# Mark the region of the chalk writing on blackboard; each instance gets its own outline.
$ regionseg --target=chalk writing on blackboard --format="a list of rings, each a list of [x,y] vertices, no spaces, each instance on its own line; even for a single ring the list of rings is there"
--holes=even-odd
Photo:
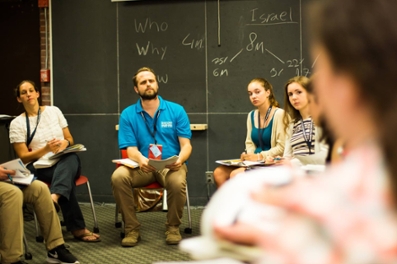
[[[190,38],[190,33],[185,36],[185,37],[182,41],[182,45],[187,46],[188,46],[192,49],[195,48],[199,50],[204,48],[204,37],[198,38],[200,39]]]
[[[229,61],[229,56],[223,57],[217,57],[213,59],[212,60],[211,62],[216,65],[222,65],[228,62],[230,63],[242,53],[244,49],[240,49]],[[220,77],[225,76],[225,77],[229,75],[228,69],[226,68],[221,68],[223,69],[217,68],[216,67],[213,71],[213,76],[216,77]]]
[[[228,76],[228,70],[226,69],[221,69],[217,68],[213,70],[213,76],[216,77]]]
[[[159,83],[168,83],[168,74],[164,74],[166,75],[157,75],[158,84]]]
[[[266,51],[278,60],[282,63],[284,64],[286,63],[272,52],[270,50],[266,49],[265,48]]]
[[[167,50],[167,46],[161,47],[157,47],[152,43],[149,40],[146,45],[142,45],[140,46],[137,42],[136,44],[138,55],[141,55],[146,56],[147,54],[151,54],[161,56],[161,60],[163,60],[165,56]]]
[[[167,31],[168,27],[168,23],[164,22],[159,23],[155,21],[151,21],[151,18],[146,18],[145,22],[143,23],[139,22],[135,19],[134,18],[135,29],[137,33],[144,33],[148,30],[154,30],[158,32],[163,32]]]
[[[262,42],[255,42],[257,39],[257,34],[255,32],[251,32],[249,35],[249,37],[250,43],[246,46],[246,50],[249,51],[262,51],[260,52],[264,53],[264,43]]]
[[[299,23],[297,22],[292,20],[292,9],[290,6],[289,11],[283,11],[279,13],[269,13],[269,14],[257,12],[258,8],[253,9],[249,12],[251,12],[251,23],[247,24],[248,25],[256,26],[260,25],[263,26],[272,25],[289,24],[293,23],[294,24]],[[255,22],[257,23],[252,23]]]
[[[284,67],[291,68],[295,68],[295,75],[298,76],[308,76],[310,73],[310,69],[304,67],[301,69],[299,68],[303,65],[304,59],[299,59],[301,60],[295,59],[289,59],[291,60],[286,60],[285,66],[280,68],[275,67],[270,70],[270,77],[276,77],[281,75],[284,70]]]

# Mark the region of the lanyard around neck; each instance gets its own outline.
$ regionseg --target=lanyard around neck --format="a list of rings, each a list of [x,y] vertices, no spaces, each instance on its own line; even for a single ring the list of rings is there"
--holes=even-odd
[[[261,149],[263,152],[263,144],[264,146],[262,138],[264,129],[266,128],[264,127],[262,131],[262,128],[260,126],[260,112],[258,109],[258,137]],[[272,106],[270,106],[267,111],[265,117],[264,121],[264,125],[265,125],[267,120],[268,120],[270,113],[272,109]]]
[[[157,144],[157,141],[155,137],[157,131],[157,127],[156,126],[158,118],[160,114],[160,110],[158,110],[153,122],[153,132],[150,128],[147,120],[146,119],[144,114],[142,110],[141,115],[145,122],[145,124],[149,132],[153,138],[154,139],[154,143]]]
[[[303,136],[305,141],[307,145],[309,150],[309,154],[311,154],[311,145],[313,137],[312,133],[313,131],[313,122],[311,119],[310,122],[309,135],[306,135],[306,130],[304,124],[303,118],[301,118],[301,123]]]
[[[35,128],[31,135],[30,132],[30,124],[28,116],[28,114],[25,110],[26,123],[27,127],[27,146],[28,148],[31,142],[32,141],[37,129],[40,119],[40,112],[41,114],[40,105],[39,107],[37,117],[36,127]]]

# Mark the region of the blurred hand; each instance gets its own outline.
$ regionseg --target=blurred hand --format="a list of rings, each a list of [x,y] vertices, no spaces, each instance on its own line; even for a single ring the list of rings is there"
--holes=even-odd
[[[166,168],[170,169],[172,171],[178,171],[181,167],[183,164],[179,158],[175,163],[168,165],[166,165]]]
[[[258,156],[258,154],[251,153],[251,154],[242,153],[240,157],[241,160],[243,161],[247,160],[248,161],[258,161]],[[259,157],[260,158],[262,158],[262,156]]]
[[[157,170],[154,167],[148,164],[149,160],[148,158],[144,157],[138,162],[139,164],[139,166],[140,170],[146,173],[154,172]]]
[[[257,229],[251,225],[244,223],[238,222],[232,225],[226,226],[214,225],[214,233],[217,238],[223,240],[239,244],[250,245],[256,245],[262,232]]]
[[[6,180],[8,179],[8,175],[15,175],[15,171],[13,170],[8,170],[4,168],[1,165],[0,168],[0,180]]]
[[[47,141],[47,145],[53,153],[57,153],[61,151],[66,148],[68,143],[64,140],[60,140],[55,138],[54,139]]]

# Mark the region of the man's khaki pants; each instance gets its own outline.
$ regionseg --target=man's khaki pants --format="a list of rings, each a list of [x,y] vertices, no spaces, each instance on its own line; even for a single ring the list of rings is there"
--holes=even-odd
[[[41,231],[45,240],[47,251],[65,243],[64,242],[59,219],[53,204],[48,187],[49,186],[38,180],[34,180],[30,186],[19,188],[12,184],[0,181],[0,254],[2,263],[10,263],[19,261],[23,253],[23,221],[24,221],[22,209],[23,202],[33,204],[34,210],[37,216]]]
[[[178,226],[181,224],[181,220],[186,199],[186,180],[187,168],[185,164],[177,171],[165,170],[152,173],[148,173],[142,172],[139,168],[133,169],[125,166],[121,166],[115,170],[111,178],[113,193],[117,204],[121,212],[125,226],[125,233],[126,235],[131,231],[140,229],[140,224],[137,219],[135,209],[133,193],[133,188],[138,187],[144,187],[156,181],[167,190],[167,201],[168,209],[166,226]]]

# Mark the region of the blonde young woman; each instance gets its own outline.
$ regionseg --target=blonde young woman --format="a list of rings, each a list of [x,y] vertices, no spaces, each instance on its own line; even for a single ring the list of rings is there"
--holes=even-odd
[[[258,161],[264,161],[271,157],[280,155],[284,152],[285,132],[283,121],[284,110],[279,108],[279,104],[275,98],[272,85],[266,80],[262,78],[256,78],[251,80],[247,88],[250,101],[257,109],[250,112],[247,117],[247,134],[245,143],[246,149],[245,153],[241,153],[241,160]],[[232,178],[239,173],[243,172],[246,169],[242,168],[230,167],[221,165],[214,170],[214,178],[217,186],[219,187],[230,178]]]
[[[297,76],[288,80],[285,86],[284,91],[285,103],[284,101],[285,114],[283,118],[287,135],[283,157],[283,159],[278,163],[283,163],[288,159],[293,165],[320,164],[325,164],[325,160],[328,153],[328,147],[321,139],[322,131],[314,122],[311,116],[310,109],[309,95],[306,89],[309,84],[309,78],[302,76]]]

